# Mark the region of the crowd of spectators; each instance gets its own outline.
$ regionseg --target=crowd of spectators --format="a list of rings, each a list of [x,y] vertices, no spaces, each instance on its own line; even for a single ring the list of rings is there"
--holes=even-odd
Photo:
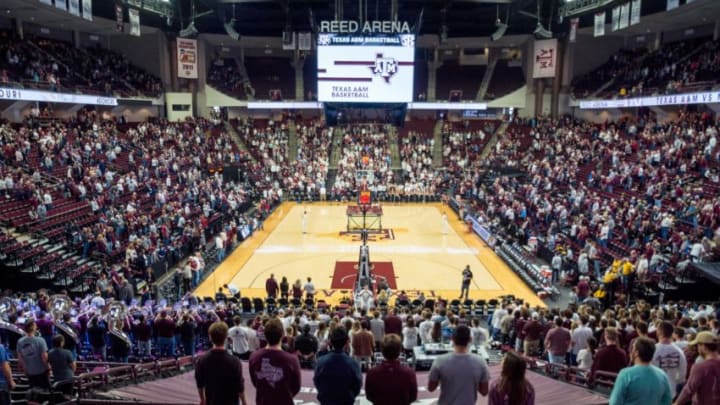
[[[567,282],[574,286],[585,276],[596,281],[590,291],[612,303],[617,298],[626,298],[636,289],[656,287],[659,282],[682,272],[690,262],[708,260],[717,255],[720,202],[717,197],[719,152],[717,141],[717,122],[710,115],[684,112],[678,121],[662,124],[648,118],[599,126],[567,118],[559,120],[539,119],[511,126],[488,157],[490,164],[513,167],[527,174],[524,179],[510,176],[494,178],[490,183],[478,181],[478,171],[468,173],[455,186],[455,193],[468,203],[466,209],[478,216],[479,221],[495,227],[510,238],[525,244],[538,244],[537,252],[549,262],[557,255],[558,272],[567,275]],[[581,298],[587,297],[588,291],[583,291]]]
[[[613,83],[600,95],[626,97],[635,97],[650,94],[672,94],[713,87],[716,82],[718,46],[720,42],[706,38],[699,38],[664,44],[657,50],[650,51],[645,48],[622,50],[612,56],[605,64],[590,72],[574,79],[573,84],[575,97],[586,97],[612,79]]]
[[[437,171],[433,165],[433,152],[435,143],[433,134],[428,134],[411,131],[405,136],[400,139],[399,150],[401,161],[401,168],[403,172],[403,178],[400,182],[403,184],[404,194],[411,195],[436,194],[436,188],[441,179]]]
[[[327,176],[329,168],[329,159],[333,128],[328,128],[320,122],[316,121],[296,123],[297,137],[297,148],[295,162],[290,165],[290,177],[286,181],[286,185],[291,193],[300,196],[312,196],[319,195],[322,199],[327,193]]]
[[[339,128],[340,133],[341,153],[338,163],[336,179],[331,191],[332,195],[339,199],[348,198],[364,183],[371,189],[379,193],[384,193],[396,183],[391,168],[391,156],[388,133],[389,128],[378,124],[368,124],[366,125],[351,125]]]
[[[208,73],[208,83],[216,87],[220,90],[236,98],[245,98],[247,95],[254,96],[254,91],[248,79],[244,78],[235,60],[227,58],[216,58],[213,62]]]
[[[131,64],[124,56],[98,46],[85,48],[76,47],[66,42],[38,37],[30,37],[22,39],[7,31],[0,31],[0,79],[4,84],[21,87],[26,86],[66,92],[82,91],[110,95],[142,95],[156,97],[164,90],[160,79]]]

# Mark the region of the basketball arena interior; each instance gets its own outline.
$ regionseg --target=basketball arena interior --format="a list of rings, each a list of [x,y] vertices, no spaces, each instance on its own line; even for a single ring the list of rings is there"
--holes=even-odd
[[[720,404],[720,115],[720,0],[1,0],[0,5],[0,404],[510,404]]]

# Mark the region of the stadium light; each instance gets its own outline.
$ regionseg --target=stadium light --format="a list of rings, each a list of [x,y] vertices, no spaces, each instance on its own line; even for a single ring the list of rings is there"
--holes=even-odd
[[[230,37],[235,40],[239,40],[240,36],[240,34],[235,30],[234,25],[236,21],[234,18],[224,24],[224,28],[229,37]]]
[[[503,37],[508,27],[508,25],[504,23],[500,20],[498,19],[496,22],[496,30],[490,37],[491,41],[496,41]]]
[[[184,38],[193,37],[197,35],[199,33],[195,26],[194,21],[193,19],[187,27],[183,29],[179,32],[179,36]]]
[[[552,32],[544,28],[541,22],[539,21],[538,20],[536,28],[533,33],[536,37],[538,37],[547,39],[552,38],[553,34]]]

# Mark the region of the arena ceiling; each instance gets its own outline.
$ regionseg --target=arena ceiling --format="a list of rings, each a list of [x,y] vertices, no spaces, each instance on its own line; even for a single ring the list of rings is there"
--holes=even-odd
[[[226,34],[222,23],[235,19],[234,28],[242,36],[279,37],[288,26],[292,31],[309,31],[322,20],[335,19],[337,5],[342,5],[343,19],[358,19],[361,0],[121,0],[125,4],[140,4],[144,1],[167,5],[167,13],[140,11],[144,34],[158,29],[174,34],[190,23],[193,4],[195,9],[195,26],[200,33]],[[505,35],[524,35],[533,33],[538,21],[536,17],[539,3],[540,21],[557,36],[564,36],[568,29],[568,21],[559,22],[558,9],[563,0],[398,0],[398,18],[415,26],[419,25],[419,34],[440,35],[446,26],[447,37],[487,37],[495,31],[498,12],[501,20],[510,24]],[[113,0],[93,0],[94,22],[88,22],[51,7],[44,6],[35,0],[3,0],[0,10],[5,10],[7,16],[54,28],[73,29],[103,35],[119,34],[115,29]],[[698,25],[711,16],[720,16],[720,0],[699,0],[664,14],[666,0],[642,0],[642,24],[608,35],[632,35],[660,30],[682,29]],[[391,20],[392,0],[364,0],[367,19]],[[580,27],[591,27],[593,15],[581,16]],[[125,20],[127,23],[127,7],[125,7]],[[609,7],[621,2],[612,2]]]

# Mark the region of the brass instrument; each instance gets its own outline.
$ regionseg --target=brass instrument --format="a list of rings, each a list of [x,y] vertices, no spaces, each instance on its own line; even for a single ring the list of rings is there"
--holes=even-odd
[[[122,340],[130,347],[132,347],[132,342],[122,329],[127,318],[127,307],[123,301],[113,300],[107,304],[105,316],[108,326],[108,333],[109,333]]]
[[[62,331],[64,335],[69,336],[77,344],[81,343],[79,337],[73,327],[64,323],[64,316],[66,313],[70,313],[73,306],[72,300],[66,295],[61,294],[57,294],[50,297],[48,303],[48,307],[53,319],[54,325],[56,329]]]
[[[6,330],[20,335],[21,336],[26,336],[26,332],[14,324],[8,321],[9,317],[16,313],[17,311],[15,303],[11,298],[7,297],[2,297],[0,300],[0,329]]]

